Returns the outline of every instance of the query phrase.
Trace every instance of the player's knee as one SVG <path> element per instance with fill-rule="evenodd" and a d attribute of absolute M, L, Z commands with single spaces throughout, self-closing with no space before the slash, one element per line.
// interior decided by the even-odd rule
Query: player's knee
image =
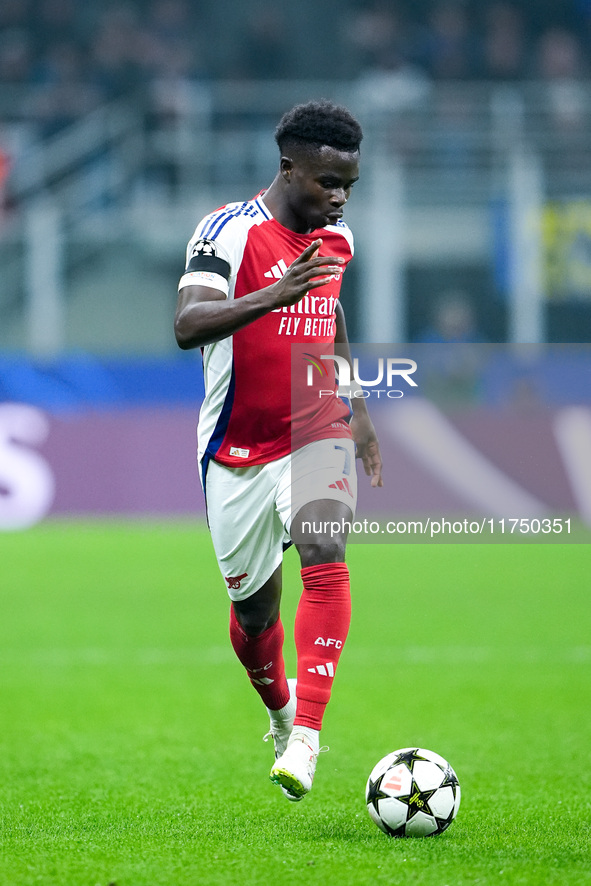
<path fill-rule="evenodd" d="M 243 631 L 250 637 L 256 637 L 262 634 L 277 621 L 279 614 L 279 606 L 275 605 L 269 608 L 256 605 L 252 605 L 252 598 L 247 598 L 247 600 L 233 604 L 236 617 Z"/>
<path fill-rule="evenodd" d="M 257 637 L 264 633 L 277 619 L 267 618 L 259 614 L 254 614 L 246 615 L 242 614 L 239 619 L 240 624 L 244 632 L 250 637 Z"/>
<path fill-rule="evenodd" d="M 330 563 L 344 562 L 345 558 L 345 542 L 339 539 L 330 539 L 316 544 L 304 545 L 300 546 L 299 549 L 302 567 L 315 566 Z"/>

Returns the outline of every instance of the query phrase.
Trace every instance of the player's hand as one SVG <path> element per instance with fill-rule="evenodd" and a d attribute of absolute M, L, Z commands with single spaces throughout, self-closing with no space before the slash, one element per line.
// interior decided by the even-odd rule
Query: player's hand
<path fill-rule="evenodd" d="M 277 308 L 292 305 L 296 303 L 307 294 L 309 290 L 325 285 L 332 276 L 343 272 L 344 258 L 332 256 L 319 256 L 318 253 L 323 241 L 319 239 L 314 241 L 295 259 L 281 279 L 268 287 L 272 294 Z"/>
<path fill-rule="evenodd" d="M 371 487 L 383 487 L 382 468 L 382 461 L 379 444 L 374 426 L 367 414 L 354 415 L 351 421 L 351 428 L 354 441 L 356 445 L 356 456 L 361 459 L 367 476 L 371 477 Z"/>

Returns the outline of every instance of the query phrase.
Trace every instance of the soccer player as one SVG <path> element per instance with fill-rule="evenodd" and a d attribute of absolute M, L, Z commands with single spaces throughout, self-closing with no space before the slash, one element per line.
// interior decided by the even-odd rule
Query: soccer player
<path fill-rule="evenodd" d="M 341 214 L 359 174 L 361 127 L 347 109 L 322 100 L 297 106 L 282 117 L 274 135 L 280 151 L 279 169 L 271 185 L 252 200 L 224 206 L 201 220 L 187 248 L 186 270 L 180 281 L 174 333 L 181 349 L 202 348 L 206 391 L 198 426 L 198 456 L 209 525 L 218 562 L 230 595 L 230 637 L 234 650 L 267 709 L 276 757 L 270 776 L 290 800 L 299 800 L 310 790 L 320 749 L 319 732 L 350 622 L 350 584 L 345 558 L 347 531 L 356 503 L 355 455 L 361 458 L 373 486 L 382 486 L 380 449 L 363 398 L 352 399 L 350 409 L 339 396 L 323 396 L 299 417 L 296 435 L 290 390 L 292 343 L 304 344 L 320 356 L 335 344 L 348 348 L 344 315 L 339 296 L 342 275 L 353 254 L 353 238 Z M 282 554 L 293 538 L 300 558 L 303 589 L 295 620 L 297 679 L 286 681 L 283 654 L 284 631 L 280 616 Z"/>

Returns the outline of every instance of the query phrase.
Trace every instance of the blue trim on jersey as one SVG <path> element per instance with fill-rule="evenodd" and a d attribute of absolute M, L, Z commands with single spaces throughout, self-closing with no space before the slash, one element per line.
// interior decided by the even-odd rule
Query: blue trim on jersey
<path fill-rule="evenodd" d="M 201 473 L 202 485 L 204 494 L 206 510 L 206 519 L 209 525 L 207 513 L 207 498 L 206 479 L 208 466 L 211 459 L 209 455 L 205 452 L 201 465 Z"/>
<path fill-rule="evenodd" d="M 215 240 L 228 222 L 243 215 L 253 217 L 261 214 L 266 218 L 272 218 L 255 202 L 244 201 L 237 209 L 225 209 L 209 217 L 206 223 L 208 226 L 203 228 L 199 236 L 205 239 Z"/>
<path fill-rule="evenodd" d="M 207 239 L 206 232 L 209 230 L 208 225 L 213 225 L 216 219 L 219 218 L 219 211 L 214 212 L 216 213 L 212 213 L 203 219 L 201 223 L 201 227 L 196 231 L 195 235 L 194 235 L 196 239 Z"/>
<path fill-rule="evenodd" d="M 206 238 L 214 240 L 229 221 L 243 214 L 248 204 L 245 202 L 237 209 L 230 211 L 228 209 L 224 215 L 217 218 L 212 224 Z"/>
<path fill-rule="evenodd" d="M 220 448 L 227 431 L 232 411 L 235 389 L 235 375 L 234 362 L 232 362 L 232 368 L 230 381 L 224 402 L 214 429 L 209 440 L 204 455 L 203 460 L 204 464 L 208 458 L 215 458 Z"/>
<path fill-rule="evenodd" d="M 209 224 L 208 227 L 203 229 L 201 236 L 206 239 L 213 239 L 212 233 L 216 226 L 219 224 L 220 220 L 229 219 L 230 215 L 229 211 L 225 211 L 214 215 Z"/>
<path fill-rule="evenodd" d="M 267 220 L 271 220 L 273 218 L 268 211 L 266 207 L 262 201 L 262 198 L 257 198 L 254 202 L 260 211 Z"/>
<path fill-rule="evenodd" d="M 353 413 L 351 399 L 347 397 L 343 396 L 340 398 L 344 405 L 346 405 L 348 409 L 348 415 L 342 418 L 342 420 L 349 424 L 353 417 Z"/>

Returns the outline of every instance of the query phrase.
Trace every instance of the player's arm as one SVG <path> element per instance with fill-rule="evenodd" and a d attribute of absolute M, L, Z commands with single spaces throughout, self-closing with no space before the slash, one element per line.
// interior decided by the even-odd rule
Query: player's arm
<path fill-rule="evenodd" d="M 237 299 L 228 299 L 223 291 L 203 285 L 190 285 L 182 287 L 179 292 L 174 324 L 175 334 L 178 345 L 183 349 L 199 347 L 224 339 L 264 315 L 278 308 L 295 304 L 310 290 L 325 284 L 332 274 L 340 272 L 343 258 L 316 255 L 323 241 L 316 240 L 306 248 L 290 266 L 282 278 L 268 286 Z"/>
<path fill-rule="evenodd" d="M 367 410 L 365 399 L 352 397 L 351 404 L 353 415 L 351 422 L 351 428 L 356 448 L 356 454 L 362 461 L 366 475 L 370 476 L 372 487 L 383 487 L 381 454 L 376 432 Z M 351 367 L 351 376 L 353 376 L 353 367 L 349 345 L 344 312 L 341 303 L 337 302 L 335 311 L 336 315 L 336 324 L 335 343 L 338 347 L 338 352 L 347 359 Z"/>

